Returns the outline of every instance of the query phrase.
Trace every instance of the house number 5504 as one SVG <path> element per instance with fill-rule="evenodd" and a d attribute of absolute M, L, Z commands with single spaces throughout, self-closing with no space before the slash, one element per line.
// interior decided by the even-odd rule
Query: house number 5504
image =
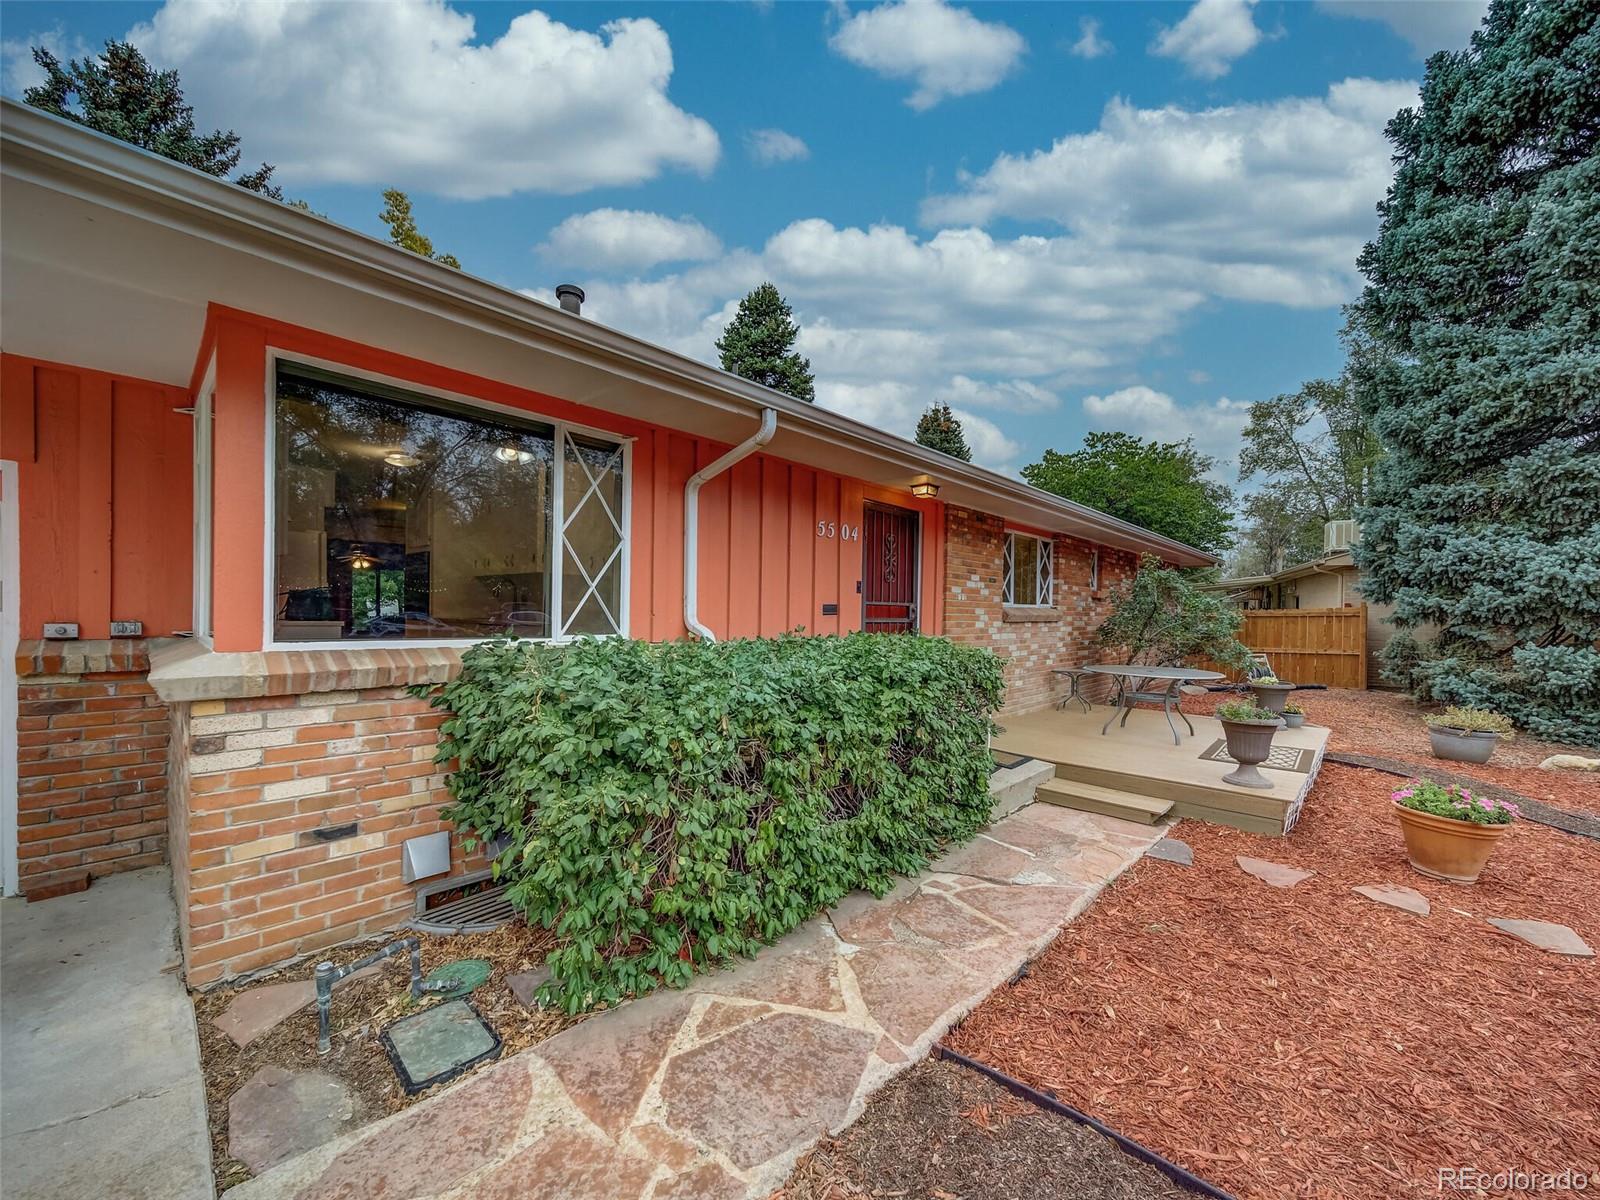
<path fill-rule="evenodd" d="M 860 526 L 818 521 L 817 526 L 817 537 L 822 538 L 837 538 L 841 540 L 859 540 Z"/>

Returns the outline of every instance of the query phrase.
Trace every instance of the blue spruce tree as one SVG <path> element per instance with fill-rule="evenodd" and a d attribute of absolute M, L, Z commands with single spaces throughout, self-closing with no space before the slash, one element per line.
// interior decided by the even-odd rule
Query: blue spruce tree
<path fill-rule="evenodd" d="M 1398 170 L 1381 209 L 1380 233 L 1359 259 L 1368 284 L 1353 314 L 1382 351 L 1361 365 L 1360 389 L 1386 450 L 1369 494 L 1358 553 L 1368 599 L 1395 604 L 1395 625 L 1435 637 L 1396 637 L 1388 662 L 1423 697 L 1498 709 L 1531 733 L 1600 744 L 1600 316 L 1600 86 L 1600 7 L 1591 0 L 1495 0 L 1468 50 L 1429 58 L 1419 107 L 1401 110 L 1387 127 Z"/>

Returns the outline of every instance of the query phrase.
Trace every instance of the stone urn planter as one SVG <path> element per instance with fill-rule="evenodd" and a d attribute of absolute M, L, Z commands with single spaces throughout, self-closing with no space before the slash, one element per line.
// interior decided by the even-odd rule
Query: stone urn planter
<path fill-rule="evenodd" d="M 1489 760 L 1498 741 L 1511 735 L 1512 725 L 1507 718 L 1487 710 L 1458 707 L 1452 707 L 1439 714 L 1433 714 L 1424 718 L 1428 727 L 1433 756 L 1441 759 L 1481 764 Z"/>
<path fill-rule="evenodd" d="M 1228 753 L 1240 765 L 1222 777 L 1223 781 L 1239 786 L 1254 788 L 1270 788 L 1273 784 L 1258 770 L 1258 765 L 1269 757 L 1274 736 L 1282 724 L 1276 713 L 1247 703 L 1220 706 L 1217 715 L 1224 729 Z"/>
<path fill-rule="evenodd" d="M 1290 695 L 1295 688 L 1295 684 L 1272 680 L 1250 680 L 1249 685 L 1259 706 L 1276 714 L 1282 714 Z"/>

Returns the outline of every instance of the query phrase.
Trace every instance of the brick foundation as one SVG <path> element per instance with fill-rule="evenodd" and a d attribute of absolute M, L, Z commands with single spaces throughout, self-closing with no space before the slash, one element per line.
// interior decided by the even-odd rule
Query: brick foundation
<path fill-rule="evenodd" d="M 166 859 L 169 711 L 146 680 L 149 661 L 144 645 L 134 642 L 27 642 L 18 647 L 18 890 L 36 899 L 83 879 L 160 864 Z"/>
<path fill-rule="evenodd" d="M 1094 647 L 1094 632 L 1109 615 L 1108 591 L 1134 575 L 1138 558 L 1130 552 L 1100 546 L 1100 590 L 1089 590 L 1092 543 L 1065 536 L 1054 537 L 1054 605 L 1049 608 L 1009 608 L 1002 604 L 1002 573 L 1006 526 L 1002 518 L 950 506 L 946 516 L 945 633 L 954 640 L 988 646 L 1007 660 L 1005 712 L 1026 712 L 1045 707 L 1062 694 L 1063 687 L 1050 672 L 1052 667 L 1084 665 L 1101 657 Z M 1092 697 L 1105 698 L 1106 688 L 1088 680 Z"/>

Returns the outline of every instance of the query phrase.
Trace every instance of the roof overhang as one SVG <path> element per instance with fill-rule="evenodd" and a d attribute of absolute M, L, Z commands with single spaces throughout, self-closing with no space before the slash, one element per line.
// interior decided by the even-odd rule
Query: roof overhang
<path fill-rule="evenodd" d="M 810 405 L 594 322 L 9 100 L 0 100 L 0 337 L 7 352 L 187 386 L 210 304 L 231 307 L 730 444 L 746 438 L 764 408 L 777 409 L 780 423 L 769 452 L 796 462 L 899 489 L 929 474 L 946 502 L 1190 566 L 1211 565 L 1213 556 L 997 473 L 944 456 L 837 412 Z"/>

